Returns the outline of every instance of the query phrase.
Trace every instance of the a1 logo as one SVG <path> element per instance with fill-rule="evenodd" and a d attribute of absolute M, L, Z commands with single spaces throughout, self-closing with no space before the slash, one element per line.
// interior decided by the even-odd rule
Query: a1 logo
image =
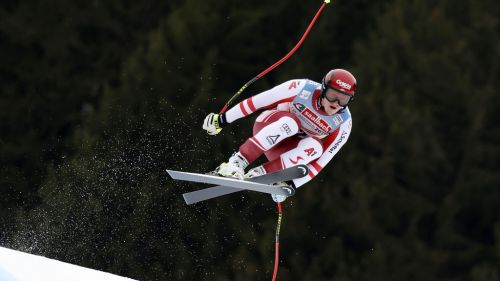
<path fill-rule="evenodd" d="M 310 156 L 314 154 L 315 152 L 314 153 L 314 148 L 310 148 L 306 149 L 303 151 L 307 153 L 307 156 Z"/>

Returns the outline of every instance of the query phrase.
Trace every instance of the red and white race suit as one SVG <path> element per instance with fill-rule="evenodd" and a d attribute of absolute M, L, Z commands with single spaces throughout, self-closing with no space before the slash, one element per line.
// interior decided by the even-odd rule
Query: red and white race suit
<path fill-rule="evenodd" d="M 225 117 L 228 123 L 249 115 L 259 110 L 267 109 L 256 118 L 253 130 L 253 136 L 240 146 L 240 153 L 251 163 L 264 153 L 270 162 L 263 164 L 264 169 L 269 173 L 300 164 L 307 164 L 310 173 L 302 178 L 294 180 L 295 187 L 299 187 L 315 177 L 331 160 L 346 142 L 350 134 L 352 126 L 352 120 L 348 107 L 333 115 L 329 116 L 320 108 L 320 100 L 321 84 L 307 79 L 297 79 L 288 81 L 273 88 L 244 100 L 226 112 Z"/>

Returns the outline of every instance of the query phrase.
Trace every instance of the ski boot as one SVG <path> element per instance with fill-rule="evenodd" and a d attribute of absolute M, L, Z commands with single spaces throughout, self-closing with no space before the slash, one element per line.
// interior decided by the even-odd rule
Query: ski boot
<path fill-rule="evenodd" d="M 261 166 L 260 166 L 253 168 L 248 171 L 244 176 L 245 179 L 247 179 L 264 175 L 266 173 L 265 169 Z"/>
<path fill-rule="evenodd" d="M 225 177 L 231 177 L 240 179 L 244 179 L 244 174 L 245 174 L 244 170 L 248 165 L 249 164 L 245 157 L 239 152 L 235 152 L 229 159 L 227 163 L 223 163 L 218 167 L 214 171 L 217 175 Z"/>
<path fill-rule="evenodd" d="M 254 177 L 261 176 L 267 173 L 263 167 L 262 166 L 258 166 L 249 170 L 244 176 L 246 179 Z M 277 203 L 283 202 L 283 201 L 288 197 L 283 195 L 278 195 L 272 194 L 272 199 Z M 289 185 L 285 182 L 279 182 L 272 184 L 275 186 L 280 186 L 289 187 Z"/>

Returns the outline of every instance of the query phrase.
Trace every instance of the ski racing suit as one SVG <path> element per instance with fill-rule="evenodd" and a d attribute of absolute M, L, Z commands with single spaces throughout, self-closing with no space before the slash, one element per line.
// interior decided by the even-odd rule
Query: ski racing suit
<path fill-rule="evenodd" d="M 242 155 L 251 163 L 264 153 L 269 161 L 261 166 L 269 173 L 300 164 L 307 164 L 309 171 L 307 176 L 293 180 L 294 187 L 299 187 L 314 178 L 332 159 L 346 142 L 350 134 L 352 126 L 351 114 L 347 107 L 333 115 L 329 116 L 321 109 L 321 84 L 307 79 L 298 79 L 288 81 L 268 90 L 244 100 L 226 112 L 225 117 L 227 123 L 231 123 L 238 119 L 249 115 L 261 109 L 267 109 L 258 116 L 253 127 L 253 136 L 241 145 L 239 150 Z"/>

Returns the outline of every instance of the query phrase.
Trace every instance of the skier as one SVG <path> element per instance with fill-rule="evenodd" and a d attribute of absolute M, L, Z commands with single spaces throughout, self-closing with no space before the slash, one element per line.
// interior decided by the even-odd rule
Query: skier
<path fill-rule="evenodd" d="M 351 115 L 347 105 L 353 100 L 356 88 L 356 78 L 349 72 L 342 69 L 333 69 L 324 76 L 321 84 L 308 79 L 297 79 L 288 81 L 268 90 L 244 100 L 223 114 L 210 113 L 206 117 L 203 124 L 203 128 L 209 135 L 218 135 L 224 126 L 261 109 L 267 109 L 258 116 L 253 127 L 253 136 L 243 143 L 237 151 L 224 163 L 217 167 L 214 172 L 221 176 L 243 179 L 258 176 L 301 164 L 307 164 L 310 173 L 306 176 L 286 183 L 295 188 L 299 187 L 314 178 L 332 159 L 346 142 L 350 134 L 352 123 Z M 245 174 L 245 169 L 264 153 L 269 162 L 251 169 Z M 279 195 L 273 195 L 273 201 L 282 202 L 287 197 Z"/>

